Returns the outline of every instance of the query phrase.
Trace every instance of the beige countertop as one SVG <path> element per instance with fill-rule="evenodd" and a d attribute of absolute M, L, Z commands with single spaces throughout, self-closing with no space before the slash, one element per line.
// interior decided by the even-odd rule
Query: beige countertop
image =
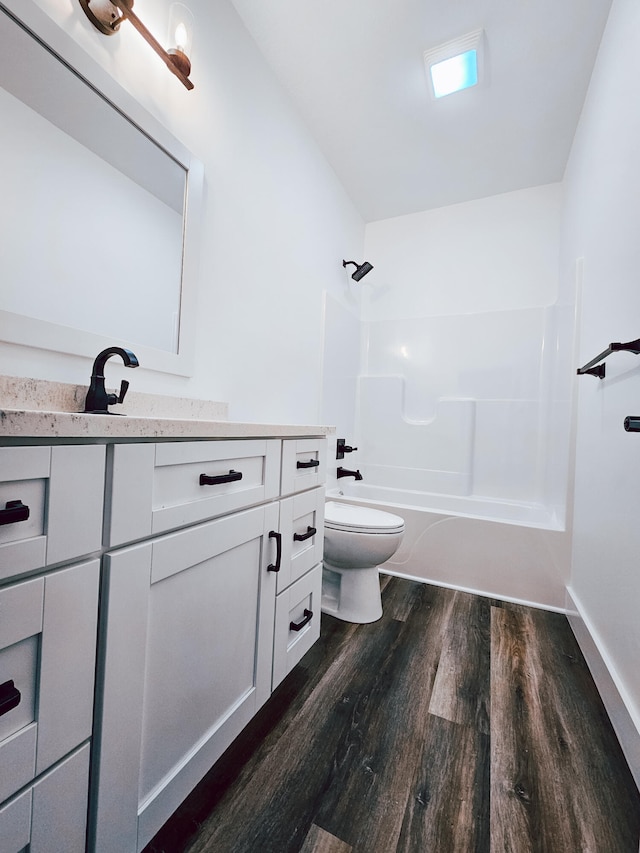
<path fill-rule="evenodd" d="M 240 422 L 227 420 L 227 403 L 131 392 L 123 405 L 113 407 L 114 414 L 106 415 L 84 414 L 82 409 L 86 387 L 36 380 L 0 376 L 0 440 L 1 444 L 43 441 L 129 441 L 248 438 L 331 436 L 335 430 L 330 426 Z"/>
<path fill-rule="evenodd" d="M 258 423 L 179 418 L 97 415 L 77 413 L 0 409 L 0 440 L 10 438 L 15 440 L 32 438 L 43 439 L 97 439 L 150 440 L 165 440 L 282 437 L 302 437 L 325 436 L 333 433 L 334 428 L 323 426 Z"/>

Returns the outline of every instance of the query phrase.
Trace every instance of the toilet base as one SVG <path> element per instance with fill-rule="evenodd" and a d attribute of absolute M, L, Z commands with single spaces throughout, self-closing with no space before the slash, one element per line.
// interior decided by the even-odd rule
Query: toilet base
<path fill-rule="evenodd" d="M 377 621 L 382 615 L 382 607 L 378 566 L 363 568 L 343 568 L 331 565 L 325 558 L 323 565 L 323 574 L 321 610 L 341 620 L 354 623 L 365 624 Z"/>

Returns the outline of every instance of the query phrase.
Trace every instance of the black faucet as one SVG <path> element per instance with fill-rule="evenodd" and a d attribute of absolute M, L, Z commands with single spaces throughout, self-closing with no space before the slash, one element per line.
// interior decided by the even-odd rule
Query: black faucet
<path fill-rule="evenodd" d="M 353 476 L 357 482 L 364 479 L 359 470 L 351 471 L 339 466 L 337 469 L 337 479 Z"/>
<path fill-rule="evenodd" d="M 89 389 L 86 396 L 84 413 L 101 414 L 113 414 L 108 410 L 108 406 L 124 402 L 123 401 L 129 386 L 129 381 L 122 380 L 119 393 L 108 393 L 105 388 L 104 368 L 107 361 L 112 355 L 119 355 L 123 360 L 125 367 L 139 367 L 139 362 L 133 352 L 125 348 L 114 346 L 106 349 L 99 353 L 94 362 Z"/>

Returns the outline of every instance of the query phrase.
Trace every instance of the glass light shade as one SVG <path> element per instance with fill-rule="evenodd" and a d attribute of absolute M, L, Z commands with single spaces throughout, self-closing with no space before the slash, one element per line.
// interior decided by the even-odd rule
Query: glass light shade
<path fill-rule="evenodd" d="M 184 72 L 188 76 L 190 69 L 190 58 L 192 50 L 194 26 L 194 19 L 192 13 L 184 4 L 175 3 L 170 7 L 167 43 L 167 50 L 175 64 L 180 66 Z"/>

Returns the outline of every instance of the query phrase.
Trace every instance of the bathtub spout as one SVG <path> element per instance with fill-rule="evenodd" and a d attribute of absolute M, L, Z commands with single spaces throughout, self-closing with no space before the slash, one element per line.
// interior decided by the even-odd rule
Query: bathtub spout
<path fill-rule="evenodd" d="M 357 481 L 363 480 L 363 476 L 361 474 L 359 470 L 351 471 L 339 466 L 337 469 L 337 478 L 352 477 Z"/>

